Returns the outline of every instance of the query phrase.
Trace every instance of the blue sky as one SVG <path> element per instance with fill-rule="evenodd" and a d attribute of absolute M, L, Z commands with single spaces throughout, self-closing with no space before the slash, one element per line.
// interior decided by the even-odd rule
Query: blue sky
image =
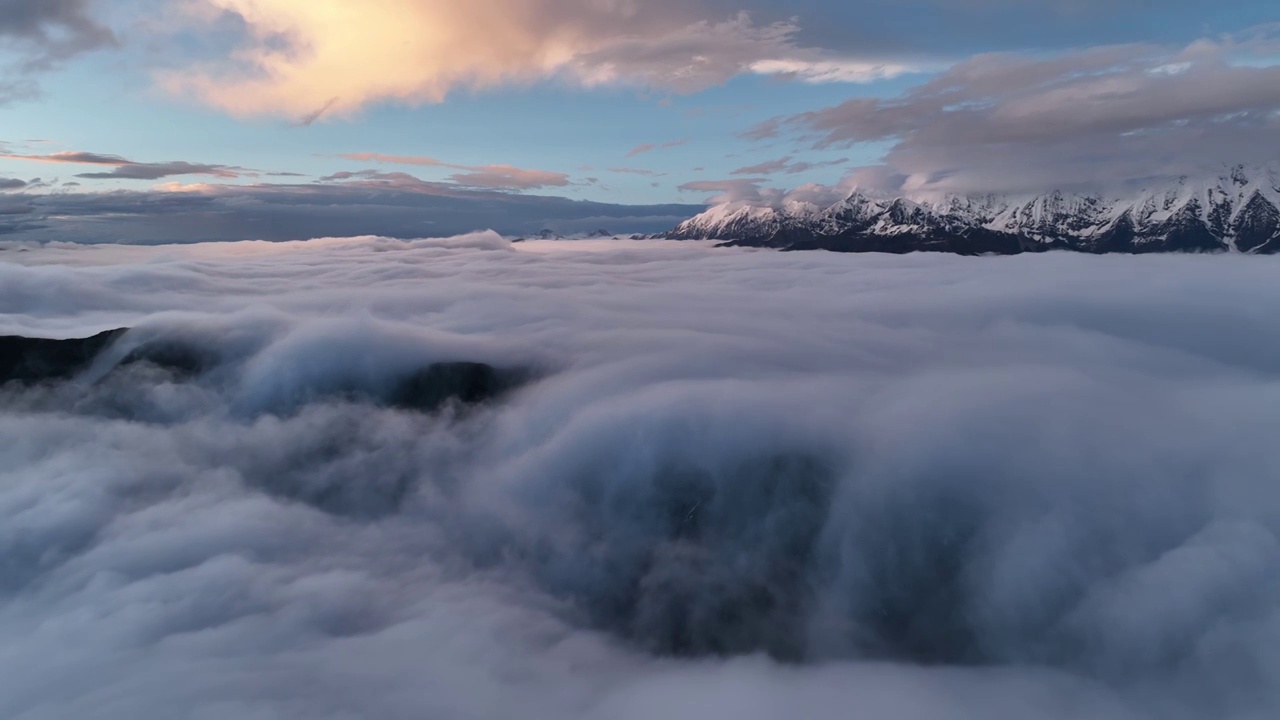
<path fill-rule="evenodd" d="M 880 183 L 891 189 L 977 190 L 1156 176 L 1216 162 L 1271 160 L 1246 145 L 1275 140 L 1280 99 L 1265 89 L 1276 77 L 1280 8 L 1259 0 L 1233 2 L 1120 0 L 1028 3 L 1011 0 L 803 0 L 784 4 L 759 0 L 631 3 L 584 0 L 375 0 L 357 4 L 337 0 L 2 0 L 0 38 L 8 81 L 0 84 L 0 177 L 11 195 L 126 190 L 138 193 L 312 184 L 410 187 L 420 192 L 480 190 L 555 196 L 616 205 L 696 204 L 721 200 L 775 202 L 796 187 Z M 1109 157 L 1089 168 L 1078 167 L 1082 148 L 1105 148 Z M 1045 117 L 1069 117 L 1055 135 L 1044 135 Z M 80 178 L 112 172 L 124 165 L 124 177 Z M 1127 105 L 1153 111 L 1109 113 Z M 1178 159 L 1191 136 L 1197 149 Z"/>

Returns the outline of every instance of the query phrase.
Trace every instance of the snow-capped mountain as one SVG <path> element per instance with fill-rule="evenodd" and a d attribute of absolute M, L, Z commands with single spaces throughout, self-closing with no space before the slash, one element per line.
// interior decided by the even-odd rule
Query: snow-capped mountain
<path fill-rule="evenodd" d="M 1203 178 L 1183 178 L 1129 194 L 1113 195 L 1056 192 L 1025 196 L 1003 195 L 920 197 L 883 197 L 857 190 L 829 208 L 792 201 L 776 208 L 731 203 L 711 208 L 663 235 L 675 239 L 716 239 L 734 245 L 857 252 L 941 251 L 968 254 L 1008 254 L 1061 248 L 1094 253 L 1205 252 L 1280 253 L 1280 173 L 1276 169 L 1237 166 Z"/>

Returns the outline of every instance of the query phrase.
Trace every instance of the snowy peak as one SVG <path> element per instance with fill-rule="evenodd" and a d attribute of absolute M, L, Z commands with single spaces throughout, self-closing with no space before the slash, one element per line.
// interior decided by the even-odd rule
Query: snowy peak
<path fill-rule="evenodd" d="M 860 189 L 825 209 L 809 203 L 790 202 L 777 207 L 760 207 L 740 202 L 717 206 L 685 222 L 665 236 L 678 239 L 718 239 L 734 244 L 795 249 L 822 248 L 835 250 L 905 252 L 921 250 L 974 253 L 1007 253 L 1064 248 L 1087 252 L 1280 252 L 1280 174 L 1274 169 L 1237 165 L 1201 178 L 1179 178 L 1127 193 L 1110 195 L 1056 191 L 1035 195 L 947 195 L 939 197 L 877 197 Z"/>

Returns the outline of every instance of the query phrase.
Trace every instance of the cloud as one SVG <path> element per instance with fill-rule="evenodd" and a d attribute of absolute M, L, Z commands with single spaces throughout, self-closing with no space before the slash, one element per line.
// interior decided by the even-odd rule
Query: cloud
<path fill-rule="evenodd" d="M 240 167 L 179 161 L 155 163 L 136 162 L 119 156 L 85 152 L 68 151 L 42 155 L 0 154 L 0 159 L 59 164 L 78 164 L 111 166 L 114 170 L 103 172 L 78 173 L 77 177 L 89 179 L 120 179 L 153 180 L 171 176 L 192 175 L 204 175 L 222 178 L 236 178 L 252 172 Z"/>
<path fill-rule="evenodd" d="M 348 153 L 340 156 L 346 159 L 358 161 L 431 167 L 442 167 L 467 171 L 448 176 L 451 182 L 465 187 L 511 190 L 526 190 L 553 187 L 565 187 L 570 185 L 570 177 L 564 173 L 541 170 L 520 168 L 503 164 L 471 166 L 448 163 L 430 157 L 389 155 L 376 153 Z"/>
<path fill-rule="evenodd" d="M 821 51 L 796 45 L 797 25 L 791 20 L 760 24 L 745 13 L 723 15 L 716 2 L 601 0 L 495 0 L 481 4 L 462 0 L 372 0 L 355 5 L 337 0 L 201 0 L 197 20 L 204 24 L 220 14 L 237 17 L 246 35 L 227 61 L 190 67 L 163 75 L 162 83 L 175 92 L 193 94 L 219 109 L 238 115 L 284 114 L 308 123 L 327 115 L 349 115 L 369 103 L 393 100 L 412 104 L 440 102 L 456 89 L 482 89 L 556 79 L 582 86 L 624 85 L 681 93 L 697 91 L 745 73 L 780 73 L 795 77 L 835 79 L 840 73 L 830 70 L 804 70 L 846 62 Z M 840 79 L 862 79 L 846 72 Z"/>
<path fill-rule="evenodd" d="M 4 547 L 0 716 L 19 718 L 525 718 L 555 720 L 833 717 L 856 707 L 875 717 L 956 720 L 976 718 L 1244 720 L 1274 716 L 1280 704 L 1280 491 L 1276 490 L 1280 318 L 1264 310 L 1280 303 L 1276 258 L 1035 255 L 999 259 L 760 252 L 685 242 L 509 243 L 479 234 L 415 242 L 376 238 L 153 248 L 51 245 L 7 254 L 0 266 L 0 333 L 73 337 L 112 327 L 135 327 L 79 383 L 0 390 L 0 547 Z M 459 359 L 537 367 L 536 380 L 495 404 L 423 415 L 375 403 L 381 385 L 425 364 Z M 205 360 L 193 377 L 121 359 L 161 340 Z"/>
<path fill-rule="evenodd" d="M 811 162 L 807 161 L 794 161 L 790 156 L 778 159 L 764 162 L 755 165 L 743 167 L 733 171 L 732 175 L 766 175 L 779 173 L 796 174 L 819 168 L 840 165 L 849 162 L 849 158 L 845 157 L 824 161 Z"/>
<path fill-rule="evenodd" d="M 151 180 L 180 175 L 205 175 L 223 178 L 235 178 L 240 176 L 242 169 L 219 165 L 214 165 L 178 161 L 162 163 L 125 163 L 108 172 L 79 173 L 77 177 L 89 179 L 128 179 Z"/>
<path fill-rule="evenodd" d="M 873 63 L 854 61 L 781 59 L 779 60 L 762 60 L 751 64 L 750 69 L 757 74 L 777 76 L 797 79 L 811 84 L 834 83 L 865 83 L 894 78 L 907 73 L 926 71 L 924 66 L 892 63 Z"/>
<path fill-rule="evenodd" d="M 421 156 L 405 156 L 363 152 L 361 153 L 345 153 L 339 156 L 345 159 L 361 162 L 371 162 L 391 164 L 399 164 L 430 167 L 438 166 L 456 168 L 461 168 L 466 166 L 453 165 L 434 158 Z"/>
<path fill-rule="evenodd" d="M 713 202 L 735 202 L 740 201 L 763 202 L 760 184 L 767 181 L 767 178 L 757 177 L 722 180 L 704 180 L 692 181 L 682 184 L 677 188 L 682 192 L 711 193 L 719 193 Z"/>
<path fill-rule="evenodd" d="M 667 149 L 681 146 L 690 142 L 686 139 L 682 139 L 658 144 L 643 144 L 631 149 L 625 157 L 629 158 L 655 151 L 661 149 Z"/>
<path fill-rule="evenodd" d="M 452 184 L 439 182 L 425 181 L 411 174 L 397 171 L 388 172 L 369 169 L 357 171 L 341 171 L 319 178 L 319 183 L 340 182 L 346 187 L 394 186 L 399 189 L 422 192 L 427 194 L 438 193 L 442 195 L 456 194 L 456 189 Z"/>
<path fill-rule="evenodd" d="M 822 207 L 827 207 L 848 197 L 851 188 L 844 182 L 833 185 L 809 183 L 790 189 L 763 186 L 769 179 L 765 177 L 723 179 L 719 180 L 692 181 L 678 187 L 681 192 L 712 193 L 706 200 L 710 204 L 738 203 L 749 206 L 777 208 L 792 202 L 810 203 Z"/>
<path fill-rule="evenodd" d="M 1270 139 L 1280 133 L 1280 68 L 1273 61 L 1277 40 L 1266 31 L 1195 43 L 1177 49 L 1148 45 L 1105 46 L 1049 57 L 1020 54 L 978 55 L 895 98 L 855 98 L 839 105 L 763 123 L 747 135 L 757 139 L 798 132 L 825 148 L 867 143 L 891 143 L 884 161 L 893 173 L 906 178 L 902 190 L 913 192 L 1019 191 L 1121 183 L 1198 173 L 1223 163 L 1271 161 L 1279 157 Z"/>
<path fill-rule="evenodd" d="M 551 229 L 566 234 L 594 231 L 603 227 L 613 232 L 650 233 L 667 229 L 704 209 L 693 204 L 621 205 L 463 187 L 451 182 L 428 182 L 405 173 L 345 172 L 329 176 L 319 183 L 250 185 L 172 184 L 155 190 L 100 193 L 67 192 L 45 195 L 6 192 L 0 202 L 0 238 L 28 242 L 69 240 L 81 242 L 178 243 L 217 240 L 299 240 L 320 236 L 354 236 L 371 234 L 408 238 L 460 233 L 487 228 L 515 236 Z"/>
<path fill-rule="evenodd" d="M 0 50 L 9 50 L 16 54 L 17 60 L 2 69 L 8 77 L 0 82 L 0 104 L 36 93 L 33 75 L 51 70 L 73 56 L 116 43 L 112 32 L 93 18 L 90 9 L 91 0 L 4 0 L 0 13 Z"/>
<path fill-rule="evenodd" d="M 25 188 L 28 184 L 26 181 L 14 178 L 6 178 L 0 177 L 0 191 L 4 191 Z"/>
<path fill-rule="evenodd" d="M 621 167 L 608 168 L 608 172 L 620 174 L 627 174 L 654 177 L 666 176 L 669 173 L 664 173 L 648 169 L 641 168 Z"/>
<path fill-rule="evenodd" d="M 552 187 L 563 187 L 570 184 L 569 176 L 563 173 L 518 168 L 506 165 L 494 165 L 475 169 L 474 171 L 451 175 L 450 180 L 462 186 L 481 188 L 522 190 Z"/>
<path fill-rule="evenodd" d="M 738 175 L 765 175 L 780 172 L 786 169 L 789 165 L 792 159 L 791 157 L 785 157 L 771 161 L 767 161 L 750 166 L 743 167 L 733 171 L 731 174 Z"/>

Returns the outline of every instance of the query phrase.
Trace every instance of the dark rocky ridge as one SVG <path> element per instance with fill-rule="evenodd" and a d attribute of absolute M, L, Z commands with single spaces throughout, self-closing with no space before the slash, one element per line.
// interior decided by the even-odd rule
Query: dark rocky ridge
<path fill-rule="evenodd" d="M 85 370 L 101 352 L 110 346 L 125 333 L 126 329 L 116 329 L 103 332 L 87 338 L 61 340 L 15 336 L 0 336 L 0 385 L 11 382 L 28 383 L 68 379 Z"/>
<path fill-rule="evenodd" d="M 438 411 L 451 403 L 474 406 L 497 400 L 529 381 L 533 374 L 523 369 L 499 368 L 482 362 L 452 361 L 430 364 L 394 381 L 389 390 L 382 392 L 356 387 L 335 387 L 309 397 L 311 401 L 340 397 L 372 401 L 401 409 L 428 413 Z M 11 336 L 0 337 L 0 386 L 23 387 L 71 380 L 87 371 L 130 331 L 126 327 L 103 332 L 86 338 L 52 339 Z M 222 361 L 212 349 L 181 341 L 163 338 L 148 341 L 130 350 L 107 374 L 138 366 L 157 368 L 176 381 L 191 381 L 215 368 Z"/>

